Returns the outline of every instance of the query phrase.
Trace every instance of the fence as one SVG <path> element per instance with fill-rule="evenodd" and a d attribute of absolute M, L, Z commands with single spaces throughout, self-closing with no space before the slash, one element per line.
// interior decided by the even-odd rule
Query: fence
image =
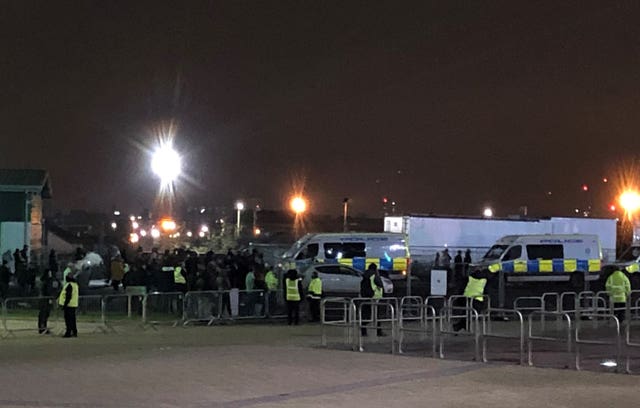
<path fill-rule="evenodd" d="M 189 308 L 185 300 L 185 295 L 180 292 L 151 292 L 144 296 L 142 303 L 142 323 L 144 327 L 149 327 L 154 328 L 158 325 L 165 325 L 178 326 L 183 320 L 186 312 Z M 203 293 L 201 292 L 194 292 L 194 297 L 196 293 Z"/>
<path fill-rule="evenodd" d="M 51 297 L 28 297 L 24 298 L 6 298 L 2 304 L 2 322 L 5 333 L 5 336 L 14 336 L 17 331 L 34 331 L 38 329 L 40 334 L 44 334 L 43 328 L 55 331 L 59 326 L 59 311 L 55 304 L 55 299 Z M 48 323 L 43 326 L 46 321 Z"/>
<path fill-rule="evenodd" d="M 185 302 L 184 313 L 182 319 L 184 325 L 196 322 L 203 322 L 211 326 L 216 320 L 220 320 L 222 313 L 223 299 L 225 295 L 228 297 L 227 293 L 215 291 L 202 291 L 200 292 L 188 292 L 185 296 Z"/>

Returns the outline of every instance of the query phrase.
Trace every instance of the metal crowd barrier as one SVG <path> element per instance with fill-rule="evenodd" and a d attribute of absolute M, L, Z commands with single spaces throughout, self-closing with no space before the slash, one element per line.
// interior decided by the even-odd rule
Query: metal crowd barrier
<path fill-rule="evenodd" d="M 600 314 L 593 314 L 587 313 L 582 316 L 591 316 L 595 318 L 604 318 L 611 319 L 615 325 L 615 335 L 614 339 L 610 341 L 602 340 L 588 340 L 580 337 L 580 330 L 582 325 L 580 319 L 576 320 L 575 331 L 575 366 L 576 370 L 581 370 L 581 357 L 582 345 L 602 345 L 615 346 L 615 354 L 616 372 L 621 360 L 621 353 L 622 349 L 620 333 L 620 322 L 616 316 L 608 314 L 604 315 Z"/>
<path fill-rule="evenodd" d="M 159 325 L 166 325 L 177 326 L 181 324 L 185 313 L 184 310 L 186 306 L 184 299 L 185 295 L 181 292 L 152 292 L 145 295 L 143 300 L 142 317 L 142 321 L 143 327 L 149 327 L 154 328 Z"/>
<path fill-rule="evenodd" d="M 572 349 L 572 320 L 570 314 L 565 312 L 553 312 L 533 311 L 528 317 L 527 351 L 528 366 L 533 366 L 533 341 L 542 341 L 556 343 L 565 343 L 567 348 L 567 353 L 571 353 Z M 555 316 L 558 321 L 566 321 L 566 336 L 565 338 L 537 335 L 533 335 L 533 318 L 537 315 Z"/>
<path fill-rule="evenodd" d="M 460 306 L 445 306 L 440 313 L 440 327 L 439 332 L 440 336 L 439 347 L 439 356 L 442 360 L 444 357 L 444 343 L 445 335 L 450 335 L 473 336 L 475 348 L 474 359 L 476 361 L 480 361 L 479 345 L 480 341 L 479 316 L 478 312 L 473 307 L 469 306 L 464 307 Z M 457 332 L 452 329 L 451 324 L 451 318 L 454 313 L 456 311 L 464 311 L 463 317 L 467 319 L 467 325 L 471 330 L 464 332 Z"/>
<path fill-rule="evenodd" d="M 99 331 L 105 333 L 107 332 L 106 315 L 103 302 L 103 296 L 99 295 L 86 295 L 82 296 L 79 296 L 79 304 L 76 313 L 76 318 L 78 326 L 91 325 L 94 327 L 93 332 Z"/>
<path fill-rule="evenodd" d="M 637 316 L 639 309 L 636 305 L 634 308 L 630 307 L 631 297 L 629 297 L 627 303 L 626 315 L 625 324 L 625 342 L 624 344 L 626 349 L 625 368 L 626 373 L 633 374 L 631 367 L 631 358 L 632 360 L 631 351 L 633 349 L 640 348 L 640 342 L 631 340 L 631 332 L 632 324 L 631 326 L 632 316 L 631 312 L 633 311 L 636 316 Z"/>
<path fill-rule="evenodd" d="M 385 298 L 382 299 L 369 299 L 368 301 L 360 302 L 357 311 L 358 311 L 356 324 L 355 328 L 358 339 L 358 351 L 364 351 L 363 344 L 363 337 L 360 330 L 368 328 L 365 323 L 371 323 L 371 328 L 376 330 L 379 328 L 378 323 L 390 322 L 392 335 L 390 336 L 391 340 L 391 353 L 395 354 L 396 322 L 396 308 L 392 302 L 382 302 Z M 363 306 L 370 307 L 370 315 L 369 319 L 363 319 Z M 389 310 L 388 317 L 379 318 L 379 308 L 382 307 L 385 312 Z M 390 300 L 394 298 L 386 298 Z"/>
<path fill-rule="evenodd" d="M 524 347 L 525 341 L 524 320 L 521 312 L 515 310 L 507 309 L 489 308 L 483 320 L 482 343 L 482 361 L 486 363 L 487 361 L 487 343 L 489 338 L 508 339 L 517 339 L 519 342 L 519 364 L 524 365 Z M 491 313 L 499 313 L 503 316 L 506 314 L 515 315 L 519 323 L 518 336 L 493 332 L 490 325 L 485 323 L 491 320 Z"/>
<path fill-rule="evenodd" d="M 447 301 L 447 307 L 450 311 L 468 311 L 469 309 L 473 309 L 473 298 L 470 298 L 463 295 L 455 295 L 449 297 Z M 449 321 L 449 325 L 451 319 L 455 319 L 466 318 L 466 325 L 465 329 L 470 332 L 471 330 L 470 322 L 471 324 L 470 314 L 467 312 L 464 314 L 447 314 L 446 316 Z M 486 305 L 484 312 L 480 312 L 476 311 L 479 316 L 483 316 L 483 314 L 490 308 L 491 302 L 489 295 L 483 295 L 483 305 Z M 463 300 L 465 306 L 457 305 L 455 304 L 459 301 L 461 304 Z"/>
<path fill-rule="evenodd" d="M 345 343 L 349 344 L 353 347 L 354 328 L 356 311 L 355 306 L 349 298 L 333 297 L 335 298 L 324 298 L 321 302 L 321 342 L 322 346 L 327 346 L 327 335 L 326 331 L 328 326 L 343 328 Z"/>
<path fill-rule="evenodd" d="M 216 291 L 199 291 L 195 292 L 187 292 L 185 295 L 183 316 L 182 320 L 184 325 L 196 322 L 204 322 L 208 325 L 212 325 L 217 320 L 221 320 L 223 293 Z"/>
<path fill-rule="evenodd" d="M 38 326 L 40 313 L 48 313 L 48 318 L 47 329 L 52 332 L 58 328 L 59 320 L 59 310 L 54 297 L 25 297 L 23 298 L 6 298 L 2 303 L 2 324 L 6 334 L 2 337 L 11 336 L 15 336 L 15 332 L 20 331 L 28 331 L 37 332 L 39 328 Z"/>
<path fill-rule="evenodd" d="M 244 319 L 267 318 L 267 296 L 265 296 L 265 291 L 259 290 L 252 290 L 248 291 L 244 290 L 238 290 L 238 314 L 232 318 L 237 319 Z"/>
<path fill-rule="evenodd" d="M 435 359 L 437 356 L 437 333 L 436 322 L 438 319 L 435 308 L 433 306 L 425 304 L 415 305 L 411 304 L 401 306 L 401 310 L 398 314 L 399 318 L 398 327 L 398 332 L 399 338 L 397 343 L 398 345 L 398 352 L 402 354 L 403 352 L 402 346 L 403 346 L 405 334 L 406 332 L 419 333 L 421 336 L 431 334 L 432 355 Z M 407 323 L 415 323 L 416 319 L 410 314 L 406 316 L 404 308 L 409 306 L 411 313 L 415 312 L 416 307 L 419 308 L 419 314 L 420 318 L 418 327 L 412 326 L 407 326 Z"/>
<path fill-rule="evenodd" d="M 103 318 L 103 323 L 111 331 L 116 332 L 115 325 L 120 323 L 129 322 L 136 322 L 143 324 L 142 320 L 144 304 L 144 294 L 113 294 L 102 296 Z"/>

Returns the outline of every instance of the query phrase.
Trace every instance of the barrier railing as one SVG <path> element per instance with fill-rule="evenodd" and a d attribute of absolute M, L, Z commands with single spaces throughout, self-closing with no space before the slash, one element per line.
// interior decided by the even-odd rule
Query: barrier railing
<path fill-rule="evenodd" d="M 507 309 L 489 308 L 484 316 L 482 325 L 483 329 L 482 336 L 482 362 L 488 362 L 487 355 L 487 344 L 489 338 L 506 339 L 514 339 L 519 341 L 519 364 L 524 365 L 524 351 L 525 339 L 524 320 L 521 312 L 515 310 Z M 502 333 L 496 333 L 492 331 L 492 326 L 486 323 L 487 321 L 491 321 L 491 317 L 492 313 L 498 313 L 502 316 L 507 315 L 514 315 L 519 323 L 519 330 L 517 331 L 517 335 L 513 335 Z"/>
<path fill-rule="evenodd" d="M 115 332 L 115 325 L 124 323 L 135 322 L 143 324 L 142 320 L 144 304 L 144 295 L 122 294 L 114 294 L 112 295 L 105 295 L 102 297 L 103 313 L 103 322 L 108 329 Z"/>
<path fill-rule="evenodd" d="M 528 317 L 527 351 L 527 360 L 529 366 L 533 366 L 533 341 L 542 341 L 554 343 L 566 343 L 566 353 L 572 353 L 572 320 L 570 314 L 566 312 L 551 312 L 533 311 Z M 564 338 L 558 337 L 538 335 L 534 335 L 534 317 L 538 315 L 543 315 L 556 317 L 559 322 L 564 321 L 566 322 L 566 335 Z"/>
<path fill-rule="evenodd" d="M 254 290 L 246 291 L 240 290 L 238 293 L 238 314 L 232 317 L 236 319 L 248 319 L 263 318 L 267 317 L 267 307 L 265 303 L 266 300 L 265 291 L 259 290 Z"/>
<path fill-rule="evenodd" d="M 480 353 L 479 348 L 480 344 L 479 314 L 473 307 L 469 306 L 465 307 L 459 306 L 447 306 L 441 310 L 439 319 L 440 321 L 440 327 L 439 332 L 440 336 L 439 345 L 439 356 L 442 360 L 444 357 L 444 340 L 446 335 L 473 336 L 475 348 L 474 351 L 474 361 L 480 361 Z M 466 326 L 472 329 L 462 333 L 453 330 L 451 326 L 451 315 L 459 315 L 454 312 L 465 312 L 461 315 L 468 319 Z"/>
<path fill-rule="evenodd" d="M 408 321 L 409 320 L 415 320 L 421 322 L 423 321 L 424 308 L 420 307 L 423 305 L 423 301 L 422 297 L 418 296 L 405 296 L 400 299 L 399 311 L 398 316 L 400 320 L 404 319 Z"/>
<path fill-rule="evenodd" d="M 594 319 L 604 318 L 612 320 L 614 324 L 615 336 L 612 341 L 602 340 L 585 339 L 580 336 L 580 331 L 582 327 L 580 318 L 576 321 L 575 330 L 575 366 L 576 370 L 581 370 L 581 353 L 583 345 L 602 345 L 615 346 L 615 354 L 616 372 L 621 360 L 621 349 L 622 351 L 620 332 L 620 322 L 616 316 L 609 314 L 597 314 L 583 313 L 582 316 L 596 318 Z"/>
<path fill-rule="evenodd" d="M 327 346 L 327 327 L 336 327 L 343 328 L 344 342 L 354 347 L 353 342 L 354 319 L 356 314 L 355 305 L 347 298 L 326 298 L 321 300 L 321 346 Z"/>
<path fill-rule="evenodd" d="M 103 296 L 99 295 L 84 295 L 79 297 L 79 304 L 76 313 L 76 318 L 79 329 L 86 327 L 93 327 L 93 331 L 99 331 L 105 333 L 107 332 L 106 317 L 103 302 Z"/>
<path fill-rule="evenodd" d="M 184 317 L 186 305 L 184 299 L 184 294 L 180 292 L 151 292 L 144 297 L 143 302 L 142 322 L 144 326 L 154 328 L 159 325 L 167 325 L 176 326 L 180 325 Z"/>
<path fill-rule="evenodd" d="M 461 312 L 463 311 L 473 309 L 473 303 L 474 299 L 461 295 L 455 295 L 449 297 L 447 301 L 447 308 L 454 313 L 447 314 L 448 324 L 451 324 L 450 319 L 466 319 L 466 324 L 465 328 L 467 331 L 471 331 L 471 325 L 470 327 L 471 320 L 468 312 L 463 314 Z M 489 295 L 482 295 L 482 305 L 487 305 L 486 309 L 490 308 L 491 302 Z M 485 308 L 485 311 L 476 312 L 479 316 L 483 316 L 483 313 L 487 313 Z M 456 311 L 461 313 L 455 313 Z"/>
<path fill-rule="evenodd" d="M 25 297 L 23 298 L 7 298 L 2 303 L 2 324 L 5 332 L 4 336 L 15 336 L 15 332 L 22 331 L 30 331 L 36 333 L 39 331 L 40 320 L 46 316 L 48 330 L 53 331 L 57 329 L 59 325 L 59 313 L 58 308 L 53 297 Z"/>
<path fill-rule="evenodd" d="M 204 322 L 208 325 L 212 325 L 217 320 L 221 319 L 223 293 L 216 291 L 199 291 L 195 292 L 188 292 L 185 294 L 183 319 L 183 324 L 187 325 L 191 323 Z"/>
<path fill-rule="evenodd" d="M 359 303 L 357 310 L 357 317 L 356 326 L 358 341 L 358 351 L 364 351 L 363 344 L 363 336 L 360 331 L 360 330 L 368 328 L 366 323 L 371 323 L 371 328 L 376 329 L 380 328 L 379 324 L 385 322 L 390 322 L 392 335 L 390 336 L 391 342 L 391 353 L 395 355 L 396 323 L 396 308 L 392 302 L 381 302 L 385 298 L 381 299 L 370 300 Z M 366 318 L 363 318 L 363 307 L 367 307 L 370 308 L 370 317 Z M 384 310 L 382 314 L 389 316 L 380 318 L 380 309 Z M 389 313 L 385 313 L 387 310 Z"/>
<path fill-rule="evenodd" d="M 560 298 L 558 306 L 558 313 L 576 313 L 576 306 L 578 294 L 575 292 L 564 292 L 560 294 Z"/>
<path fill-rule="evenodd" d="M 631 336 L 632 324 L 632 316 L 631 312 L 634 312 L 634 315 L 637 316 L 639 309 L 636 305 L 634 308 L 630 307 L 631 297 L 629 297 L 627 304 L 626 314 L 626 318 L 624 322 L 625 330 L 625 343 L 624 343 L 626 351 L 625 362 L 625 372 L 629 374 L 633 374 L 633 370 L 631 368 L 631 361 L 632 359 L 631 350 L 638 348 L 640 348 L 640 342 L 632 340 Z"/>
<path fill-rule="evenodd" d="M 408 326 L 407 323 L 415 323 L 416 321 L 411 315 L 407 316 L 403 310 L 405 306 L 409 307 L 412 313 L 415 311 L 416 306 L 414 304 L 401 306 L 401 310 L 398 314 L 399 318 L 398 327 L 398 334 L 399 338 L 397 342 L 398 346 L 398 352 L 402 354 L 405 337 L 405 333 L 417 333 L 422 336 L 431 334 L 432 357 L 437 358 L 437 329 L 436 323 L 438 319 L 435 308 L 431 305 L 421 304 L 417 306 L 420 310 L 419 314 L 421 317 L 418 327 L 412 326 Z"/>

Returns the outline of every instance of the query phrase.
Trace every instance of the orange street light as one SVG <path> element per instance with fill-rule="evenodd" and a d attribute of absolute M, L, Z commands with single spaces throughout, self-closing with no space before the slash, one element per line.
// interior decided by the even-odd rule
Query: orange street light
<path fill-rule="evenodd" d="M 301 214 L 305 212 L 307 208 L 307 203 L 306 199 L 300 196 L 294 196 L 290 201 L 290 207 L 295 214 L 297 215 Z"/>
<path fill-rule="evenodd" d="M 161 220 L 161 226 L 162 230 L 167 231 L 173 231 L 175 230 L 177 226 L 175 221 L 171 219 L 166 218 Z"/>
<path fill-rule="evenodd" d="M 620 195 L 619 200 L 620 206 L 624 209 L 627 216 L 631 219 L 633 215 L 640 207 L 640 195 L 637 191 L 631 190 L 626 190 Z"/>

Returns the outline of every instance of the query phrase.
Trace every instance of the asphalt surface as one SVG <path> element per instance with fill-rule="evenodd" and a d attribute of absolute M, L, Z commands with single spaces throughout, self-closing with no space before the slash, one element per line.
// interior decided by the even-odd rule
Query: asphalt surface
<path fill-rule="evenodd" d="M 640 384 L 640 377 L 599 371 L 578 371 L 567 369 L 535 368 L 515 365 L 512 341 L 492 343 L 493 364 L 484 364 L 471 361 L 469 338 L 462 335 L 447 341 L 447 360 L 425 357 L 431 350 L 419 341 L 409 342 L 408 355 L 391 355 L 388 351 L 389 338 L 367 337 L 363 353 L 346 350 L 337 331 L 330 331 L 330 348 L 320 348 L 320 327 L 315 325 L 289 326 L 243 324 L 208 327 L 142 329 L 138 327 L 124 327 L 115 334 L 92 333 L 88 328 L 76 339 L 63 339 L 56 336 L 37 336 L 26 332 L 0 341 L 0 358 L 2 362 L 0 403 L 1 407 L 254 407 L 378 407 L 401 406 L 476 407 L 568 407 L 637 406 L 637 388 Z M 499 359 L 503 349 L 507 358 Z"/>

